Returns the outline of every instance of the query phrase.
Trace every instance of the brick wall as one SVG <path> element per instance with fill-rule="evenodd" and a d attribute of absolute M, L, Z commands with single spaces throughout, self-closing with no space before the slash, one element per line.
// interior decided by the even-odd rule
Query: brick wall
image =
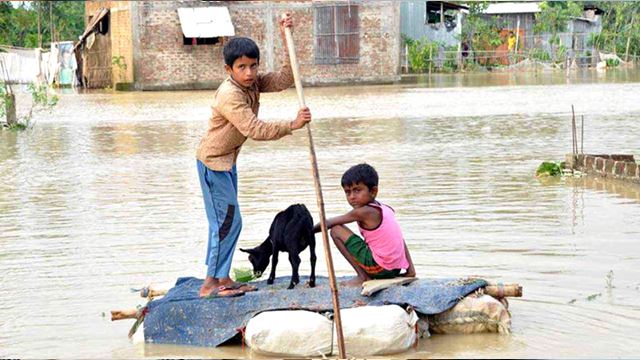
<path fill-rule="evenodd" d="M 640 184 L 640 166 L 636 163 L 633 155 L 613 155 L 591 154 L 582 154 L 575 157 L 568 153 L 566 156 L 568 166 L 588 174 L 593 174 L 605 177 L 625 180 Z"/>
<path fill-rule="evenodd" d="M 111 55 L 113 59 L 118 57 L 120 66 L 113 66 L 112 72 L 114 86 L 118 83 L 133 83 L 134 79 L 134 71 L 132 37 L 131 10 L 130 12 L 131 3 L 114 1 L 111 5 L 110 16 Z"/>
<path fill-rule="evenodd" d="M 399 3 L 392 1 L 349 1 L 360 6 L 360 60 L 358 64 L 316 65 L 314 59 L 314 2 L 294 1 L 263 2 L 257 1 L 232 2 L 222 1 L 212 4 L 197 0 L 187 0 L 182 2 L 148 1 L 132 2 L 132 30 L 134 72 L 136 88 L 145 90 L 164 89 L 186 89 L 215 88 L 225 77 L 221 45 L 183 45 L 183 37 L 177 11 L 178 7 L 228 6 L 237 36 L 247 36 L 255 40 L 261 51 L 261 71 L 277 70 L 281 61 L 283 44 L 278 30 L 277 19 L 285 10 L 292 11 L 295 20 L 294 38 L 303 81 L 309 84 L 372 82 L 390 82 L 398 79 L 400 40 L 399 28 L 400 14 Z M 347 0 L 334 3 L 347 4 Z M 112 37 L 114 42 L 121 41 Z"/>
<path fill-rule="evenodd" d="M 132 37 L 131 8 L 132 3 L 127 1 L 101 1 L 87 1 L 85 4 L 85 27 L 89 22 L 89 18 L 95 14 L 100 8 L 106 8 L 110 9 L 109 18 L 109 33 L 105 36 L 96 34 L 97 41 L 91 49 L 86 50 L 87 55 L 92 59 L 88 63 L 89 85 L 102 87 L 108 85 L 115 87 L 119 84 L 133 83 L 134 79 L 134 67 Z M 111 74 L 107 84 L 104 83 L 102 75 L 99 80 L 95 74 L 100 73 L 97 68 L 105 65 L 111 67 Z M 120 66 L 113 64 L 114 59 L 118 59 Z M 106 43 L 103 37 L 107 38 Z"/>

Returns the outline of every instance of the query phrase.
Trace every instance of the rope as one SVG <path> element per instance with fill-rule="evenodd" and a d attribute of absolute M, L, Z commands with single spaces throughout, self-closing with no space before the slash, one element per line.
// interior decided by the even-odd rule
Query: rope
<path fill-rule="evenodd" d="M 28 50 L 34 50 L 38 48 L 16 47 L 18 46 L 16 46 L 0 44 L 0 49 L 17 50 L 23 50 L 21 51 Z"/>
<path fill-rule="evenodd" d="M 244 353 L 245 349 L 246 331 L 246 326 L 239 329 L 238 330 L 241 334 L 242 341 L 241 348 L 241 349 Z"/>

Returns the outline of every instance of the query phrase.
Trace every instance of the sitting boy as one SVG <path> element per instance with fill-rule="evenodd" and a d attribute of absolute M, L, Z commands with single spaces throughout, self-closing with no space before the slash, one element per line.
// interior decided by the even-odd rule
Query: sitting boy
<path fill-rule="evenodd" d="M 205 280 L 199 292 L 200 297 L 212 295 L 222 295 L 221 291 L 237 288 L 239 284 L 233 283 L 229 276 L 232 258 L 242 225 L 238 201 L 238 179 L 236 169 L 236 163 L 241 147 L 248 138 L 259 140 L 275 140 L 291 134 L 292 130 L 302 129 L 311 119 L 311 114 L 308 108 L 300 109 L 294 121 L 265 122 L 258 119 L 259 97 L 261 92 L 272 92 L 285 90 L 293 84 L 293 76 L 286 47 L 283 54 L 284 60 L 282 68 L 279 72 L 262 74 L 258 72 L 260 52 L 254 41 L 248 38 L 239 37 L 231 39 L 224 47 L 223 52 L 225 69 L 229 76 L 219 87 L 213 97 L 212 114 L 209 120 L 209 126 L 197 149 L 197 165 L 209 228 L 206 261 L 208 267 Z M 285 44 L 284 27 L 293 27 L 291 16 L 287 14 L 285 18 L 279 20 L 281 35 Z"/>
<path fill-rule="evenodd" d="M 412 277 L 416 275 L 414 266 L 399 225 L 395 218 L 394 210 L 390 207 L 375 200 L 378 190 L 378 175 L 374 168 L 367 164 L 359 164 L 348 169 L 343 175 L 341 181 L 347 200 L 354 209 L 344 215 L 331 218 L 326 221 L 327 226 L 330 230 L 330 234 L 337 248 L 356 271 L 357 277 L 346 283 L 347 286 L 359 286 L 366 280 L 389 278 L 400 276 Z M 355 234 L 343 224 L 356 222 L 363 238 Z M 320 224 L 316 224 L 314 228 L 315 233 L 320 231 Z M 401 269 L 407 270 L 401 275 Z"/>

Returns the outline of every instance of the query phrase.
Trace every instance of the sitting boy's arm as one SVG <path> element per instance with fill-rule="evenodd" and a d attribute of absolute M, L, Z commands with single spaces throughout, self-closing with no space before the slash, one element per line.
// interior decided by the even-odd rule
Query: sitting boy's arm
<path fill-rule="evenodd" d="M 288 27 L 293 31 L 293 24 L 291 16 L 288 12 L 285 18 L 278 19 L 282 39 L 283 49 L 283 56 L 281 69 L 276 72 L 272 72 L 258 75 L 257 85 L 260 92 L 273 92 L 285 90 L 290 87 L 294 82 L 294 81 L 286 40 L 284 29 Z"/>
<path fill-rule="evenodd" d="M 363 217 L 363 213 L 362 208 L 357 208 L 343 215 L 327 219 L 326 222 L 327 229 L 331 229 L 334 226 L 338 225 L 342 225 L 350 223 L 357 221 L 362 221 Z M 317 233 L 321 231 L 321 224 L 317 223 L 314 227 L 314 233 Z"/>
<path fill-rule="evenodd" d="M 402 276 L 409 277 L 415 277 L 416 273 L 414 265 L 410 255 L 410 253 L 406 244 L 406 241 L 404 241 L 405 255 L 409 264 L 409 266 L 406 271 Z"/>

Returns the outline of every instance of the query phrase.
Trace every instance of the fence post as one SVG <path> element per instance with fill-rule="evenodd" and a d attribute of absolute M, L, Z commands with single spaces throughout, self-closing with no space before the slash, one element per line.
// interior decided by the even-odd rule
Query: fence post
<path fill-rule="evenodd" d="M 405 43 L 405 70 L 408 75 L 409 72 L 409 68 L 408 51 L 408 44 Z"/>
<path fill-rule="evenodd" d="M 16 101 L 15 94 L 11 92 L 10 92 L 5 95 L 5 102 L 6 116 L 7 124 L 10 125 L 15 124 L 17 121 L 16 106 Z"/>
<path fill-rule="evenodd" d="M 432 70 L 432 61 L 433 63 L 432 56 L 432 51 L 433 47 L 430 43 L 429 45 L 429 76 L 431 76 Z"/>

